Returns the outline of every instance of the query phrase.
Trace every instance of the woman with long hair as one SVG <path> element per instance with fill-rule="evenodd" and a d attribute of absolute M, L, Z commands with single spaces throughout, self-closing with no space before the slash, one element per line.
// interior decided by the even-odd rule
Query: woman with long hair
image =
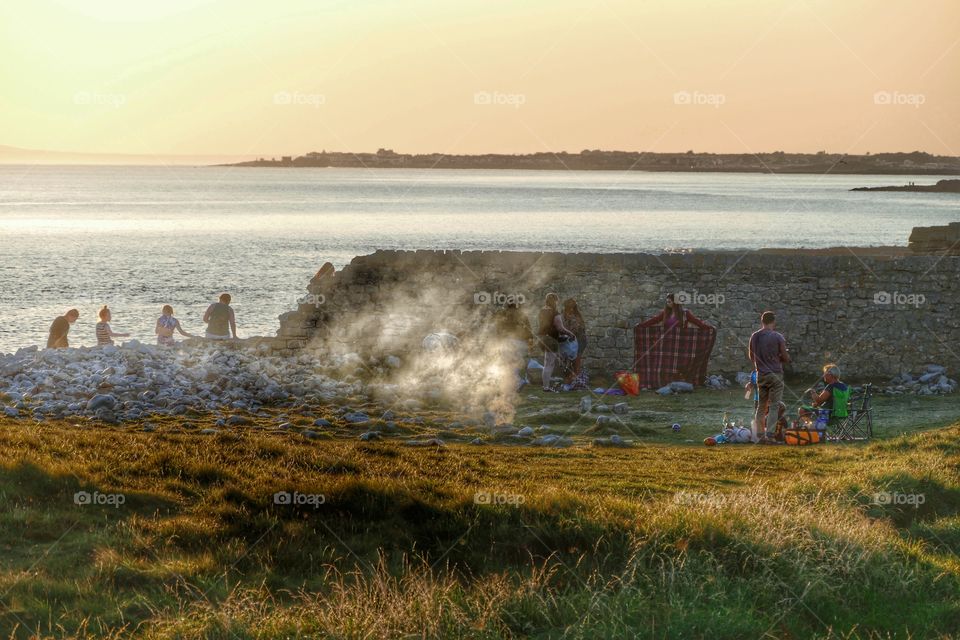
<path fill-rule="evenodd" d="M 587 346 L 586 323 L 579 309 L 577 302 L 574 298 L 568 298 L 563 303 L 562 322 L 575 335 L 577 342 L 577 353 L 570 363 L 570 370 L 567 376 L 565 390 L 587 389 L 587 377 L 582 365 L 583 354 Z"/>
<path fill-rule="evenodd" d="M 542 386 L 544 392 L 554 392 L 551 383 L 553 372 L 556 365 L 560 339 L 562 335 L 573 339 L 575 335 L 564 325 L 559 308 L 559 295 L 552 292 L 547 294 L 544 305 L 539 312 L 537 337 L 544 350 L 544 362 Z"/>
<path fill-rule="evenodd" d="M 664 330 L 672 329 L 678 325 L 685 326 L 689 324 L 703 329 L 710 328 L 710 325 L 697 318 L 692 312 L 684 308 L 682 304 L 676 300 L 676 296 L 672 293 L 668 293 L 665 300 L 665 304 L 663 310 L 655 316 L 639 324 L 638 327 L 650 327 L 658 324 L 662 324 Z"/>

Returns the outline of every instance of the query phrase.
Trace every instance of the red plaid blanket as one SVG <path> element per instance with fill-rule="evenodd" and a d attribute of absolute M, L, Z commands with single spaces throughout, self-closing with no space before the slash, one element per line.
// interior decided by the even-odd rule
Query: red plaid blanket
<path fill-rule="evenodd" d="M 640 388 L 658 388 L 675 381 L 684 381 L 701 386 L 705 380 L 709 358 L 716 340 L 716 329 L 708 325 L 701 327 L 688 323 L 678 324 L 667 330 L 661 322 L 652 326 L 644 327 L 638 324 L 635 328 L 635 370 L 639 376 Z"/>

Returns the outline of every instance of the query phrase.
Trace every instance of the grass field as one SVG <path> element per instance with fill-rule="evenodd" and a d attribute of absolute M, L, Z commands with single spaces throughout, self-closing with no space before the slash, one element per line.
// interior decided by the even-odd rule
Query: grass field
<path fill-rule="evenodd" d="M 346 426 L 325 409 L 260 417 L 251 425 L 200 436 L 212 415 L 156 421 L 152 433 L 137 426 L 110 428 L 76 421 L 40 424 L 0 419 L 0 604 L 0 637 L 21 638 L 502 638 L 949 638 L 960 631 L 960 399 L 878 399 L 878 439 L 871 443 L 811 447 L 701 446 L 727 408 L 747 417 L 739 391 L 666 398 L 643 395 L 633 400 L 622 433 L 638 444 L 629 450 L 589 447 L 591 421 L 576 416 L 577 396 L 524 396 L 516 421 L 574 435 L 575 447 L 559 449 L 459 443 L 467 438 L 444 428 L 451 416 L 425 411 L 426 423 L 409 427 L 409 436 L 441 432 L 449 441 L 446 447 L 407 447 L 393 440 L 357 442 L 360 427 Z M 311 441 L 297 432 L 326 414 L 335 426 Z M 276 492 L 291 494 L 290 504 L 275 503 Z M 665 428 L 674 421 L 684 425 L 679 435 Z M 294 423 L 292 430 L 275 428 L 282 419 Z"/>

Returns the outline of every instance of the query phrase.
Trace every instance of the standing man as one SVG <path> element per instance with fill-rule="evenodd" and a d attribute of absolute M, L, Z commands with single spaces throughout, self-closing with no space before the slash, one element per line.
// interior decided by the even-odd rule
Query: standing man
<path fill-rule="evenodd" d="M 772 311 L 764 311 L 761 316 L 762 327 L 751 335 L 749 343 L 748 357 L 754 365 L 757 375 L 757 382 L 759 399 L 754 420 L 755 428 L 753 436 L 755 443 L 767 440 L 776 428 L 778 416 L 777 408 L 782 398 L 784 386 L 783 375 L 783 364 L 790 362 L 784 336 L 776 331 L 776 317 Z M 757 432 L 763 427 L 762 436 Z"/>
<path fill-rule="evenodd" d="M 231 296 L 227 293 L 222 293 L 219 297 L 219 302 L 210 305 L 203 316 L 203 321 L 207 323 L 207 327 L 205 337 L 209 339 L 224 340 L 237 337 L 236 323 L 233 309 L 229 306 L 231 301 Z"/>
<path fill-rule="evenodd" d="M 62 316 L 57 317 L 50 326 L 47 348 L 69 348 L 67 336 L 71 325 L 77 321 L 80 312 L 76 309 L 71 309 Z"/>

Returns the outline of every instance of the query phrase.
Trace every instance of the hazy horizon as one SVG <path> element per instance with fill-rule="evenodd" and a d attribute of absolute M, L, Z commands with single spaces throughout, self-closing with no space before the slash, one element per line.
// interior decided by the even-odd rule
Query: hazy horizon
<path fill-rule="evenodd" d="M 913 4 L 843 3 L 745 0 L 717 5 L 692 1 L 636 3 L 619 0 L 512 3 L 466 1 L 454 7 L 428 0 L 399 4 L 373 1 L 317 3 L 297 0 L 278 6 L 243 1 L 171 0 L 159 6 L 113 0 L 39 0 L 32 4 L 0 7 L 0 56 L 19 62 L 0 71 L 5 89 L 0 145 L 47 153 L 243 157 L 293 155 L 324 149 L 358 153 L 391 147 L 399 152 L 460 154 L 557 152 L 590 149 L 728 153 L 791 152 L 870 153 L 923 151 L 937 155 L 959 156 L 960 58 L 960 4 L 943 0 Z"/>

